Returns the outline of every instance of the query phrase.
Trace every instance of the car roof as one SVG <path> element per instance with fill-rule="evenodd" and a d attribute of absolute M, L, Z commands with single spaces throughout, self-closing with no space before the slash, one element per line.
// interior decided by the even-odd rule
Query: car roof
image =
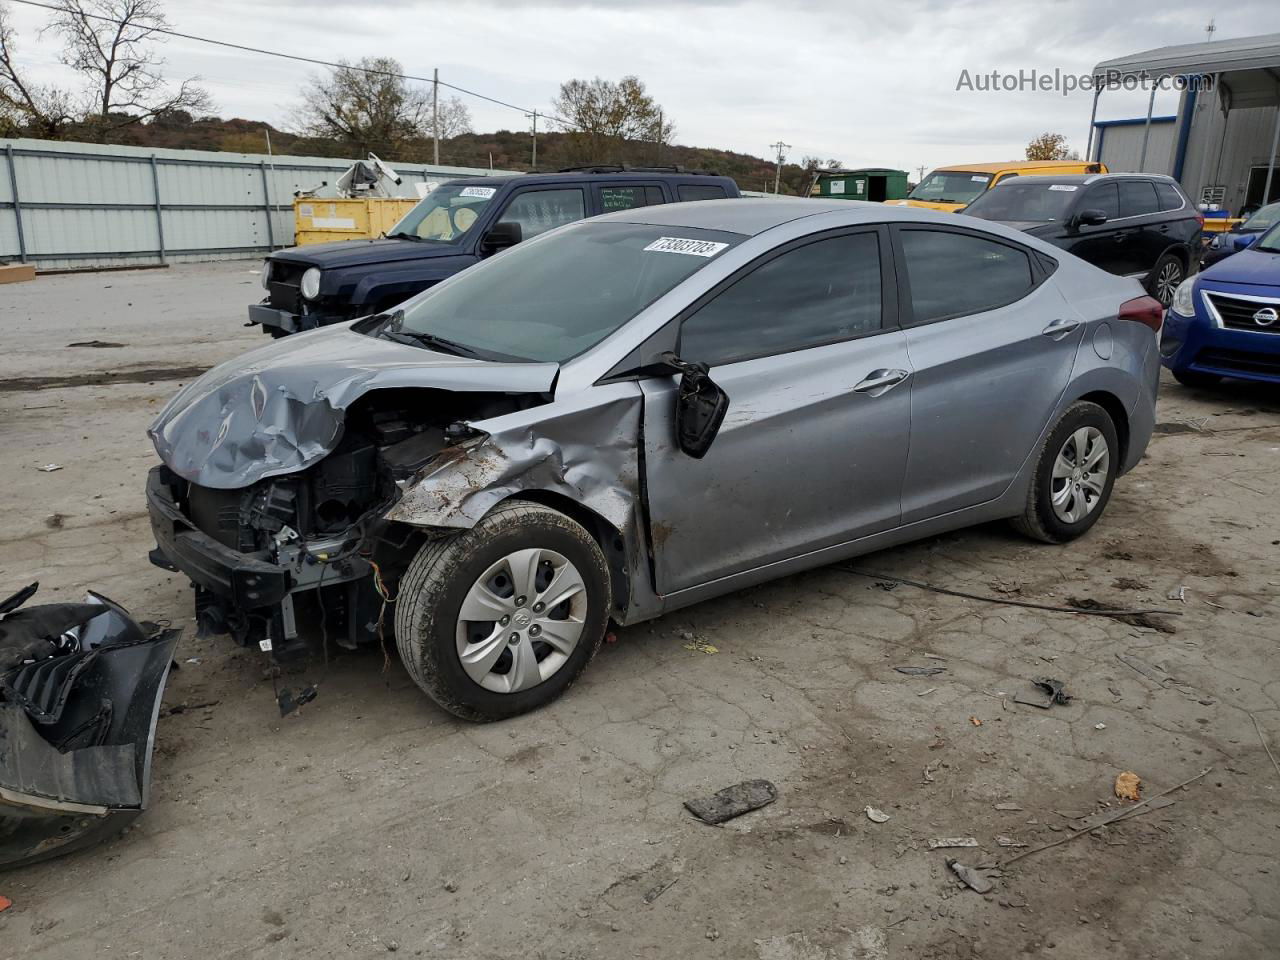
<path fill-rule="evenodd" d="M 1098 173 L 1092 174 L 1080 173 L 1019 176 L 1015 182 L 1021 183 L 1044 184 L 1060 183 L 1065 184 L 1088 184 L 1096 182 L 1130 179 L 1177 183 L 1173 178 L 1165 175 L 1141 173 Z"/>
<path fill-rule="evenodd" d="M 1050 160 L 1046 161 L 1015 161 L 991 163 L 947 165 L 941 165 L 935 168 L 935 172 L 967 172 L 996 173 L 1006 171 L 1014 171 L 1087 166 L 1092 161 L 1068 160 Z"/>
<path fill-rule="evenodd" d="M 481 186 L 498 186 L 517 181 L 523 185 L 555 184 L 570 181 L 628 181 L 653 182 L 657 180 L 673 180 L 683 182 L 711 182 L 722 183 L 730 179 L 717 174 L 667 171 L 629 171 L 607 172 L 579 171 L 561 171 L 557 172 L 514 174 L 457 178 L 448 180 L 448 185 Z"/>
<path fill-rule="evenodd" d="M 795 197 L 769 197 L 697 201 L 640 207 L 596 217 L 589 222 L 611 221 L 677 228 L 698 228 L 754 236 L 791 221 L 824 214 L 840 214 L 838 226 L 860 225 L 864 223 L 915 222 L 943 225 L 956 225 L 956 214 L 873 202 Z"/>

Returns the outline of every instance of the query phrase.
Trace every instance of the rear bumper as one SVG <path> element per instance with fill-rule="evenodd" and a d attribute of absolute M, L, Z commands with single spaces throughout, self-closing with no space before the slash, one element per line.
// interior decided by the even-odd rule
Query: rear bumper
<path fill-rule="evenodd" d="M 146 491 L 148 511 L 159 557 L 152 555 L 153 562 L 183 572 L 199 587 L 228 600 L 237 608 L 246 610 L 272 606 L 280 603 L 293 589 L 293 577 L 289 569 L 258 556 L 237 552 L 195 528 L 180 510 L 164 480 L 166 468 L 158 465 L 148 475 Z"/>

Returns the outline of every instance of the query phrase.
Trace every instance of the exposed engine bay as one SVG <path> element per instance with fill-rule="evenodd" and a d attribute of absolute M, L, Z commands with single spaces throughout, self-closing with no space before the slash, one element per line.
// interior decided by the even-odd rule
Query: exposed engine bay
<path fill-rule="evenodd" d="M 228 592 L 195 576 L 197 617 L 202 633 L 229 633 L 240 645 L 256 644 L 281 659 L 305 653 L 307 634 L 320 637 L 327 655 L 329 643 L 345 648 L 385 641 L 388 604 L 393 601 L 399 577 L 427 534 L 414 527 L 384 519 L 408 483 L 438 460 L 462 454 L 486 437 L 464 421 L 485 419 L 539 405 L 546 399 L 536 394 L 457 392 L 425 388 L 396 388 L 368 392 L 346 409 L 336 447 L 316 462 L 300 471 L 258 480 L 246 487 L 222 489 L 187 480 L 165 465 L 155 469 L 150 489 L 159 488 L 179 516 L 171 536 L 181 536 L 184 524 L 232 554 L 254 559 L 284 572 L 258 591 L 238 588 L 234 577 Z M 157 529 L 158 550 L 151 557 L 157 564 L 176 571 L 181 567 L 166 548 L 166 530 Z M 318 631 L 299 631 L 298 620 L 315 621 Z"/>

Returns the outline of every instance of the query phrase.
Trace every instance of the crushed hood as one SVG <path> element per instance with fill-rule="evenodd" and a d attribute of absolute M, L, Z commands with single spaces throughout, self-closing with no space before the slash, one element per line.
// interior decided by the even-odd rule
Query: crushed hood
<path fill-rule="evenodd" d="M 450 355 L 354 333 L 344 324 L 284 338 L 217 366 L 179 391 L 147 430 L 160 457 L 177 475 L 202 486 L 223 489 L 243 488 L 261 479 L 302 470 L 330 452 L 341 439 L 345 409 L 365 394 L 378 389 L 421 388 L 494 393 L 550 393 L 559 369 L 558 364 L 493 362 Z"/>

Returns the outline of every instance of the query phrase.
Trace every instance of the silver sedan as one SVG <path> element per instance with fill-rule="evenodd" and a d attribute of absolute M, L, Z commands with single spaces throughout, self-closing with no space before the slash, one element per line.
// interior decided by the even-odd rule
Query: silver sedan
<path fill-rule="evenodd" d="M 1084 534 L 1104 511 L 1116 479 L 1140 460 L 1153 428 L 1162 309 L 1133 281 L 1112 276 L 1023 233 L 963 216 L 875 204 L 763 199 L 679 204 L 626 211 L 567 226 L 503 252 L 383 314 L 279 341 L 218 367 L 177 394 L 149 430 L 161 460 L 147 483 L 157 563 L 190 576 L 203 624 L 282 657 L 305 656 L 318 640 L 345 647 L 394 642 L 411 676 L 444 708 L 475 721 L 512 716 L 557 698 L 588 665 L 611 621 L 626 625 L 779 576 L 975 523 L 1007 517 L 1028 536 L 1059 544 Z"/>

